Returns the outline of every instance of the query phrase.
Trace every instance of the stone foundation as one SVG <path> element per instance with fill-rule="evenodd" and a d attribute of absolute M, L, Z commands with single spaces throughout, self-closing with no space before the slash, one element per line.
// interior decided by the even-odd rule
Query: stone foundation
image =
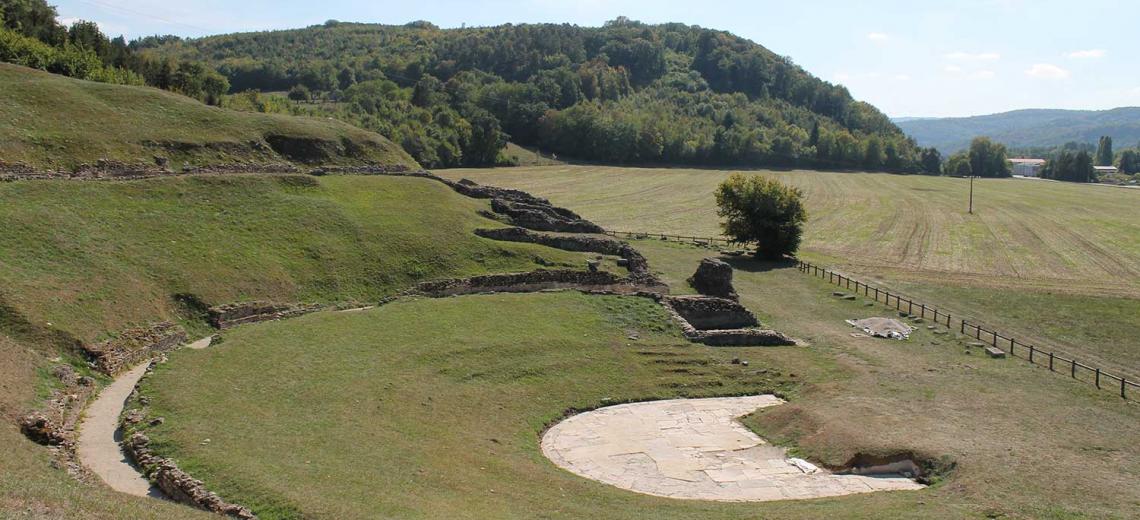
<path fill-rule="evenodd" d="M 670 314 L 679 324 L 685 337 L 691 341 L 712 346 L 788 346 L 796 344 L 795 340 L 775 330 L 748 327 L 758 327 L 759 323 L 752 313 L 735 301 L 720 298 L 701 296 L 661 297 L 661 302 Z"/>
<path fill-rule="evenodd" d="M 149 439 L 144 433 L 136 432 L 123 442 L 124 451 L 131 459 L 155 485 L 172 500 L 208 511 L 242 519 L 255 519 L 256 517 L 251 510 L 243 506 L 227 502 L 216 494 L 207 490 L 202 482 L 193 478 L 188 474 L 180 469 L 169 459 L 158 456 L 149 447 Z"/>
<path fill-rule="evenodd" d="M 435 297 L 494 292 L 536 292 L 544 290 L 565 289 L 574 289 L 589 292 L 603 292 L 617 294 L 656 293 L 660 295 L 668 291 L 667 285 L 646 285 L 629 278 L 624 278 L 608 272 L 595 272 L 571 270 L 538 270 L 533 272 L 485 275 L 468 278 L 426 282 L 417 285 L 411 293 L 417 293 Z"/>
<path fill-rule="evenodd" d="M 572 212 L 552 205 L 517 201 L 497 198 L 492 200 L 492 210 L 497 213 L 505 215 L 517 226 L 540 231 L 548 231 L 578 233 L 603 233 L 604 229 L 597 225 L 581 218 Z"/>
<path fill-rule="evenodd" d="M 695 328 L 699 330 L 732 329 L 758 326 L 759 323 L 754 314 L 742 305 L 732 300 L 722 298 L 703 296 L 675 296 L 664 299 L 664 303 L 671 308 Z"/>
<path fill-rule="evenodd" d="M 627 243 L 605 237 L 598 237 L 567 235 L 554 235 L 546 233 L 541 233 L 518 227 L 493 229 L 478 229 L 474 231 L 476 235 L 496 240 L 514 242 L 533 243 L 567 251 L 584 252 L 592 252 L 620 257 L 626 261 L 627 267 L 632 274 L 641 274 L 649 272 L 648 262 L 643 255 Z"/>
<path fill-rule="evenodd" d="M 208 322 L 217 329 L 225 329 L 242 324 L 281 319 L 293 317 L 321 310 L 324 306 L 317 304 L 284 304 L 260 301 L 251 302 L 233 303 L 208 308 Z"/>
<path fill-rule="evenodd" d="M 188 339 L 186 332 L 181 327 L 169 322 L 162 322 L 151 326 L 134 328 L 123 331 L 116 338 L 94 345 L 85 346 L 86 353 L 91 359 L 95 369 L 112 376 L 128 367 L 133 366 L 157 354 L 173 350 Z"/>

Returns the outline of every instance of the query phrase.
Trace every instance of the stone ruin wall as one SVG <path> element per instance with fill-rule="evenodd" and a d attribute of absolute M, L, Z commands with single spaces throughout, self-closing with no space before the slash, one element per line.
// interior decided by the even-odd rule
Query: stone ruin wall
<path fill-rule="evenodd" d="M 95 369 L 109 375 L 114 375 L 157 354 L 174 350 L 188 339 L 186 332 L 179 326 L 169 322 L 162 322 L 150 326 L 133 328 L 122 331 L 115 338 L 93 345 L 86 345 L 84 349 L 94 365 Z"/>
<path fill-rule="evenodd" d="M 207 312 L 207 319 L 210 325 L 218 329 L 225 329 L 243 324 L 289 318 L 322 310 L 324 306 L 317 304 L 285 304 L 261 301 L 253 301 L 228 304 L 210 307 Z"/>
<path fill-rule="evenodd" d="M 606 292 L 615 294 L 658 293 L 668 292 L 667 285 L 645 285 L 609 272 L 595 272 L 572 270 L 538 270 L 533 272 L 484 275 L 467 278 L 418 283 L 413 292 L 435 297 L 494 292 L 535 292 L 544 290 L 567 289 L 575 289 L 590 292 Z"/>
<path fill-rule="evenodd" d="M 133 432 L 122 442 L 123 450 L 131 461 L 171 500 L 204 510 L 244 520 L 251 520 L 257 518 L 249 508 L 228 502 L 206 488 L 203 482 L 192 477 L 177 466 L 173 460 L 157 455 L 150 446 L 150 439 L 141 430 L 146 423 L 148 398 L 140 394 L 141 379 L 132 393 L 131 401 L 140 406 L 132 409 L 124 415 L 120 427 L 125 432 Z M 152 362 L 144 378 L 149 375 L 154 366 Z"/>

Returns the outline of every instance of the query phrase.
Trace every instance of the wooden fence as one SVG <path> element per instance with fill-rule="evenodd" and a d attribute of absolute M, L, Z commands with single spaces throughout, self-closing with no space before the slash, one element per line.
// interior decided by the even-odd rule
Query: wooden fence
<path fill-rule="evenodd" d="M 730 246 L 734 244 L 729 239 L 722 237 L 707 237 L 689 236 L 644 232 L 638 232 L 605 230 L 605 234 L 618 238 L 643 239 L 658 239 L 663 240 L 686 241 L 694 243 L 701 243 L 714 246 Z"/>
<path fill-rule="evenodd" d="M 1140 388 L 1140 381 L 1128 380 L 1125 376 L 1112 374 L 1098 367 L 1094 367 L 1004 335 L 962 316 L 956 318 L 950 313 L 924 303 L 917 302 L 910 298 L 873 286 L 839 273 L 802 261 L 797 261 L 798 269 L 803 273 L 826 279 L 830 283 L 842 287 L 889 306 L 893 304 L 896 310 L 927 319 L 974 338 L 979 342 L 997 348 L 1007 349 L 1007 355 L 1024 359 L 1037 366 L 1047 367 L 1052 372 L 1067 372 L 1071 378 L 1089 382 L 1100 388 L 1118 389 L 1121 398 L 1128 398 L 1128 393 Z"/>

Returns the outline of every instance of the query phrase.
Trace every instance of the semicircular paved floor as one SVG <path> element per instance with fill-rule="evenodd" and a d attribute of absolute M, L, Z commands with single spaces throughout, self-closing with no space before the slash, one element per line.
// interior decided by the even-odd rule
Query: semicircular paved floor
<path fill-rule="evenodd" d="M 762 501 L 816 498 L 877 491 L 922 489 L 923 485 L 902 476 L 875 476 L 837 475 L 785 455 L 785 449 L 772 446 L 735 420 L 760 408 L 782 404 L 783 400 L 771 395 L 741 397 L 669 400 L 626 404 L 603 408 L 573 416 L 555 425 L 544 434 L 541 443 L 543 453 L 557 465 L 581 476 L 640 493 L 676 498 L 728 501 Z"/>

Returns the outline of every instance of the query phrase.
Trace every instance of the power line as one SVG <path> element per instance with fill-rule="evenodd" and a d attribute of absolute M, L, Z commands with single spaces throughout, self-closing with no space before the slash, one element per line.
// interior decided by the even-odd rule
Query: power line
<path fill-rule="evenodd" d="M 81 2 L 98 8 L 116 13 L 121 15 L 125 14 L 137 16 L 160 22 L 168 25 L 181 26 L 205 33 L 209 33 L 214 32 L 214 30 L 182 22 L 179 22 L 156 16 L 155 15 L 131 9 L 117 5 L 110 4 L 96 0 L 78 0 Z"/>

